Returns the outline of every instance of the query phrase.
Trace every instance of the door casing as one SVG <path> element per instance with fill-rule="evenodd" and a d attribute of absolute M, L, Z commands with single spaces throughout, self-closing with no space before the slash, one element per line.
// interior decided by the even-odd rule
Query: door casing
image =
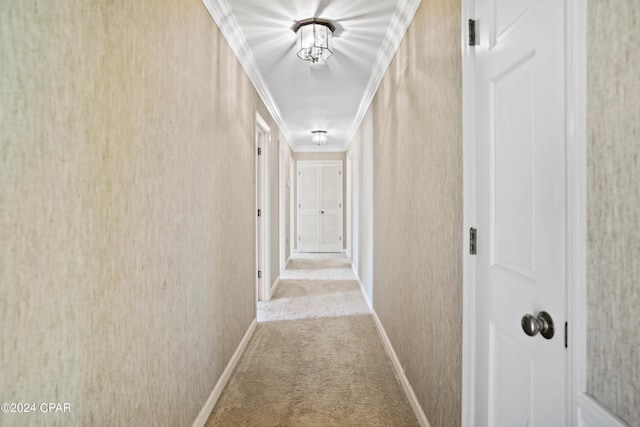
<path fill-rule="evenodd" d="M 270 128 L 264 119 L 256 112 L 255 133 L 255 147 L 256 163 L 255 167 L 256 175 L 256 206 L 254 213 L 256 220 L 256 301 L 267 300 L 270 298 L 269 261 L 270 258 L 269 249 L 269 159 L 268 155 L 271 137 L 271 132 Z M 258 271 L 261 271 L 261 279 L 258 278 Z M 261 155 L 258 155 L 258 148 L 261 148 Z M 257 214 L 259 209 L 261 212 L 261 218 Z M 258 226 L 260 221 L 262 222 L 262 227 Z"/>

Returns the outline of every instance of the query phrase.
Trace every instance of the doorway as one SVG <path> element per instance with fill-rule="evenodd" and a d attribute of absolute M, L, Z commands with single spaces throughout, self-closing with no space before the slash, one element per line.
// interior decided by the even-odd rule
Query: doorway
<path fill-rule="evenodd" d="M 269 288 L 270 286 L 269 281 L 269 214 L 268 155 L 271 136 L 269 127 L 264 119 L 256 112 L 255 140 L 256 148 L 256 163 L 255 167 L 256 173 L 256 297 L 257 301 L 261 301 L 268 300 L 270 296 Z"/>

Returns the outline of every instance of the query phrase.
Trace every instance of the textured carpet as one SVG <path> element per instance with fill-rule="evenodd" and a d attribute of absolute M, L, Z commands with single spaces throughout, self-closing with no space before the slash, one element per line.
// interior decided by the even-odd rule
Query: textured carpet
<path fill-rule="evenodd" d="M 208 420 L 207 426 L 414 426 L 418 425 L 394 372 L 357 283 L 354 279 L 350 264 L 344 256 L 298 256 L 290 262 L 273 300 L 259 305 L 259 324 L 243 355 Z"/>

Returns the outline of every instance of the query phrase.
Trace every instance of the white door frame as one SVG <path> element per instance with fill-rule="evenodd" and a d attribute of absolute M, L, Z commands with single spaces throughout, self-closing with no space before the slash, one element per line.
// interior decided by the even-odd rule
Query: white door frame
<path fill-rule="evenodd" d="M 289 154 L 289 179 L 288 183 L 289 205 L 289 223 L 289 257 L 296 252 L 296 233 L 295 229 L 296 221 L 296 215 L 295 217 L 296 210 L 295 208 L 296 204 L 294 186 L 296 181 L 295 178 L 295 164 L 294 160 L 293 155 Z"/>
<path fill-rule="evenodd" d="M 587 125 L 586 121 L 587 57 L 587 4 L 582 0 L 565 0 L 567 17 L 566 63 L 567 93 L 566 129 L 567 165 L 567 315 L 569 321 L 567 370 L 566 426 L 625 427 L 620 421 L 595 400 L 586 394 L 586 362 L 587 312 L 586 290 L 587 211 L 586 207 L 587 185 Z M 463 194 L 464 202 L 463 225 L 463 310 L 462 427 L 473 427 L 475 350 L 474 344 L 475 259 L 469 252 L 469 228 L 476 224 L 475 175 L 474 71 L 475 55 L 473 47 L 468 46 L 468 19 L 473 19 L 475 14 L 474 0 L 462 0 L 462 70 L 463 92 Z"/>
<path fill-rule="evenodd" d="M 286 245 L 286 197 L 287 194 L 285 170 L 285 143 L 280 140 L 279 143 L 279 211 L 278 215 L 279 217 L 279 265 L 280 271 L 284 270 L 287 262 Z"/>
<path fill-rule="evenodd" d="M 256 300 L 269 300 L 270 296 L 270 278 L 269 267 L 270 263 L 269 242 L 269 166 L 269 150 L 271 138 L 271 132 L 270 128 L 264 119 L 256 112 L 255 138 L 256 150 L 256 209 L 254 212 L 256 216 Z M 257 214 L 258 209 L 261 209 L 262 221 L 262 235 L 258 237 Z M 259 281 L 257 277 L 257 271 L 262 271 L 262 285 L 259 290 Z M 260 156 L 257 155 L 259 145 L 262 138 L 262 152 Z M 259 255 L 258 251 L 262 252 L 262 265 L 260 265 Z M 258 177 L 259 163 L 261 166 L 262 174 Z"/>
<path fill-rule="evenodd" d="M 345 245 L 346 256 L 351 260 L 352 244 L 352 175 L 352 159 L 350 155 L 346 160 L 346 170 L 345 174 L 346 184 L 346 193 L 344 198 L 344 202 L 346 209 L 346 231 L 343 244 Z"/>

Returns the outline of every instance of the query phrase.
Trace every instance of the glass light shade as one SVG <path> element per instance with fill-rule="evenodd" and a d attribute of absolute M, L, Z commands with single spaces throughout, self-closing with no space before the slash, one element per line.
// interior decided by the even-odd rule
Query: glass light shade
<path fill-rule="evenodd" d="M 312 134 L 312 142 L 317 145 L 321 145 L 327 142 L 327 132 L 318 130 L 319 131 L 313 131 Z"/>
<path fill-rule="evenodd" d="M 335 27 L 329 22 L 316 19 L 308 19 L 310 20 L 300 21 L 297 25 L 297 42 L 298 50 L 297 54 L 301 59 L 313 62 L 326 61 L 332 54 L 333 49 L 332 44 L 332 34 Z"/>

